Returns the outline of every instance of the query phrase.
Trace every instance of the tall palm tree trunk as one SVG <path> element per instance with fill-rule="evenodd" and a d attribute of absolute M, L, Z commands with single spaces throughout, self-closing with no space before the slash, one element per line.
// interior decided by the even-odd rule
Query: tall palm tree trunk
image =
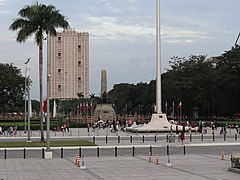
<path fill-rule="evenodd" d="M 43 63 L 43 42 L 42 37 L 40 37 L 39 50 L 39 86 L 40 90 L 39 88 L 40 94 L 40 116 L 41 132 L 41 141 L 44 141 L 44 137 L 43 124 L 43 119 L 42 104 L 42 79 Z"/>

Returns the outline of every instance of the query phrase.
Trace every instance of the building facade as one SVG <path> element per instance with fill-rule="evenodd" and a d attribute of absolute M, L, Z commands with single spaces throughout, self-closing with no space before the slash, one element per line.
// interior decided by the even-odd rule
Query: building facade
<path fill-rule="evenodd" d="M 89 95 L 89 32 L 77 32 L 73 29 L 67 29 L 62 32 L 57 33 L 57 36 L 51 36 L 48 40 L 48 53 L 50 78 L 50 98 L 55 99 L 69 99 L 78 98 L 78 93 L 82 93 L 82 94 L 86 99 Z"/>

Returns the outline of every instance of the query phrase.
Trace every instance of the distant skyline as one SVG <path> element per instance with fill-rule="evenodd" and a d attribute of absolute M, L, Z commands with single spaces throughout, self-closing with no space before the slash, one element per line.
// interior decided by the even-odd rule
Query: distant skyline
<path fill-rule="evenodd" d="M 100 96 L 101 86 L 101 69 L 107 69 L 108 90 L 112 89 L 114 84 L 123 83 L 135 83 L 144 82 L 148 83 L 156 77 L 155 69 L 155 48 L 156 0 L 70 0 L 66 1 L 62 0 L 39 0 L 38 3 L 50 4 L 54 5 L 63 15 L 67 16 L 71 27 L 75 29 L 79 32 L 89 32 L 90 36 L 90 94 L 94 93 Z M 161 56 L 162 72 L 167 68 L 169 68 L 168 63 L 172 56 L 188 57 L 191 55 L 207 55 L 208 57 L 220 55 L 231 48 L 234 44 L 240 29 L 240 23 L 238 20 L 240 1 L 236 0 L 161 0 Z M 16 42 L 16 33 L 8 29 L 13 20 L 18 17 L 17 12 L 26 5 L 30 5 L 36 2 L 32 0 L 0 0 L 0 63 L 12 63 L 23 70 L 23 76 L 25 68 L 24 63 L 30 56 L 31 60 L 31 78 L 33 81 L 33 86 L 31 92 L 31 99 L 39 99 L 38 70 L 38 47 L 32 38 L 21 44 Z M 46 42 L 44 46 L 44 96 L 46 96 Z"/>

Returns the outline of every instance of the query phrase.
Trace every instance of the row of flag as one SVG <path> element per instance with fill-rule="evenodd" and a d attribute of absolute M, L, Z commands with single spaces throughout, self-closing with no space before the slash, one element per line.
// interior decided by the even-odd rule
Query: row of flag
<path fill-rule="evenodd" d="M 85 110 L 89 109 L 92 110 L 92 101 L 89 105 L 89 103 L 80 103 L 80 108 L 79 106 L 77 107 L 81 110 L 87 109 Z M 42 112 L 45 113 L 47 112 L 47 98 L 46 98 L 43 103 Z M 53 117 L 56 117 L 56 108 L 57 110 L 56 100 L 54 100 L 53 109 Z"/>
<path fill-rule="evenodd" d="M 182 105 L 182 101 L 180 101 L 177 107 L 177 109 L 181 109 Z M 165 111 L 167 112 L 168 107 L 168 103 L 166 101 L 165 106 Z M 157 112 L 157 107 L 154 103 L 154 112 Z M 174 100 L 172 106 L 174 110 L 175 108 L 175 103 Z"/>

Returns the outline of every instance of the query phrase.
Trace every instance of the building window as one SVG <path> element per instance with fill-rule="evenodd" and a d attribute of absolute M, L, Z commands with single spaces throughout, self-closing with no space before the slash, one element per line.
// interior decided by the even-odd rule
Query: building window
<path fill-rule="evenodd" d="M 61 85 L 58 85 L 58 90 L 61 90 Z"/>
<path fill-rule="evenodd" d="M 58 40 L 59 41 L 61 41 L 61 37 L 59 35 Z"/>
<path fill-rule="evenodd" d="M 81 47 L 81 44 L 78 44 L 78 48 L 80 51 Z"/>
<path fill-rule="evenodd" d="M 61 69 L 58 69 L 58 74 L 62 73 L 61 72 Z"/>
<path fill-rule="evenodd" d="M 58 53 L 58 57 L 61 57 L 61 53 Z"/>
<path fill-rule="evenodd" d="M 81 77 L 78 77 L 78 81 L 81 81 Z"/>
<path fill-rule="evenodd" d="M 78 61 L 78 66 L 81 66 L 81 61 Z"/>

